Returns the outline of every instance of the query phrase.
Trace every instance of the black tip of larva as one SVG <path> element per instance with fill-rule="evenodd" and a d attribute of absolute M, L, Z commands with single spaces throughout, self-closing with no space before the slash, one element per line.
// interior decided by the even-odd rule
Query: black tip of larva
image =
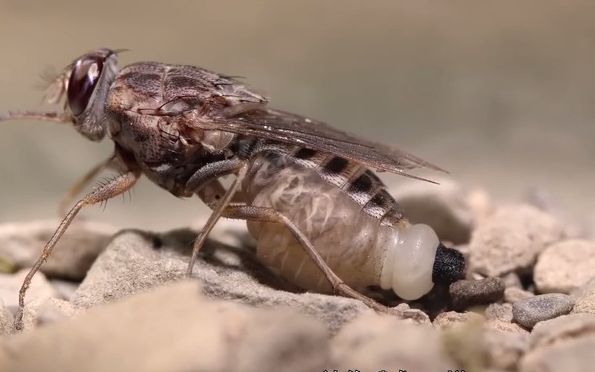
<path fill-rule="evenodd" d="M 449 284 L 464 278 L 465 264 L 465 260 L 461 252 L 454 249 L 445 247 L 441 242 L 437 249 L 433 267 L 432 278 L 433 283 L 438 284 Z"/>

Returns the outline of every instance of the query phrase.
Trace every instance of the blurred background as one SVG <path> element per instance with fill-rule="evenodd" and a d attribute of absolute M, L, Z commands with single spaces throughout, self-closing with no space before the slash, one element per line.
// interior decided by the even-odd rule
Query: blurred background
<path fill-rule="evenodd" d="M 100 46 L 132 49 L 121 55 L 121 65 L 143 60 L 197 65 L 224 73 L 246 77 L 246 83 L 271 97 L 272 105 L 329 122 L 335 126 L 369 138 L 396 145 L 448 169 L 455 180 L 468 187 L 482 187 L 500 201 L 521 200 L 534 189 L 545 193 L 572 219 L 595 225 L 595 42 L 595 2 L 575 0 L 543 1 L 524 0 L 491 2 L 463 1 L 221 1 L 92 1 L 66 0 L 42 1 L 0 0 L 0 110 L 41 108 L 40 73 L 50 66 L 60 69 L 82 53 Z M 0 125 L 0 222 L 55 217 L 60 198 L 77 178 L 112 152 L 111 142 L 91 143 L 70 128 L 48 123 L 10 122 Z M 126 227 L 143 227 L 161 230 L 187 225 L 206 211 L 198 199 L 179 200 L 144 180 L 134 191 L 131 202 L 114 199 L 105 211 L 96 208 L 84 214 Z M 400 178 L 388 175 L 388 182 L 400 182 Z"/>

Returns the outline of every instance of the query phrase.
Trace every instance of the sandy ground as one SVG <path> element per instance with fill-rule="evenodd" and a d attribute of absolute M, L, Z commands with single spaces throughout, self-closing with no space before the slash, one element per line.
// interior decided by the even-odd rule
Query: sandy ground
<path fill-rule="evenodd" d="M 271 97 L 274 106 L 319 118 L 366 137 L 390 142 L 447 168 L 453 178 L 466 185 L 483 187 L 502 200 L 519 200 L 532 190 L 541 190 L 570 218 L 595 226 L 594 162 L 595 76 L 592 71 L 595 60 L 595 4 L 576 0 L 544 3 L 536 1 L 499 2 L 489 5 L 468 1 L 447 3 L 377 1 L 363 8 L 358 1 L 326 2 L 306 1 L 292 4 L 270 1 L 253 2 L 177 1 L 162 3 L 103 1 L 99 3 L 63 0 L 48 2 L 0 0 L 0 44 L 3 56 L 0 71 L 0 111 L 39 107 L 41 93 L 37 88 L 40 73 L 48 66 L 62 67 L 78 55 L 97 46 L 126 47 L 133 50 L 122 55 L 123 65 L 140 59 L 201 65 L 218 71 L 247 77 L 246 81 Z M 111 143 L 91 144 L 69 128 L 37 123 L 5 123 L 0 128 L 0 222 L 55 216 L 60 197 L 76 178 L 110 153 Z M 85 213 L 120 225 L 162 229 L 186 225 L 205 210 L 197 200 L 179 201 L 145 181 L 133 192 L 132 202 L 112 201 L 106 210 Z M 390 177 L 388 182 L 401 182 L 398 178 Z"/>

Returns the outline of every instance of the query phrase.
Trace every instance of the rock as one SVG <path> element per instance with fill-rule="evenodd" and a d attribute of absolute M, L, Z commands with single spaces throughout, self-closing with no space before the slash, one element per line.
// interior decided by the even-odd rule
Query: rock
<path fill-rule="evenodd" d="M 518 274 L 513 272 L 510 272 L 500 277 L 504 283 L 505 287 L 508 288 L 514 287 L 523 289 L 522 288 L 522 283 L 520 278 Z"/>
<path fill-rule="evenodd" d="M 526 270 L 534 265 L 538 254 L 544 250 L 546 246 L 561 239 L 563 235 L 563 227 L 555 218 L 533 207 L 523 205 L 500 208 L 473 232 L 470 244 L 470 258 L 469 262 L 471 271 L 476 271 L 487 276 L 499 276 L 510 272 Z"/>
<path fill-rule="evenodd" d="M 590 336 L 567 340 L 567 341 L 551 345 L 547 347 L 539 348 L 525 354 L 521 360 L 519 370 L 521 372 L 552 372 L 556 371 L 575 372 L 591 372 L 595 363 L 595 336 Z"/>
<path fill-rule="evenodd" d="M 561 316 L 554 319 L 544 321 L 537 324 L 533 329 L 529 340 L 531 349 L 547 346 L 559 342 L 563 342 L 570 339 L 591 335 L 595 335 L 595 316 L 590 314 L 571 314 Z"/>
<path fill-rule="evenodd" d="M 580 240 L 567 240 L 559 242 L 548 247 L 539 257 L 534 272 L 534 280 L 539 292 L 544 293 L 558 292 L 561 293 L 569 293 L 573 290 L 585 284 L 590 280 L 595 277 L 595 242 Z"/>
<path fill-rule="evenodd" d="M 585 313 L 594 314 L 595 316 L 595 294 L 590 294 L 592 295 L 585 296 L 578 299 L 577 299 L 572 311 L 572 313 Z"/>
<path fill-rule="evenodd" d="M 391 317 L 375 314 L 368 314 L 359 317 L 345 326 L 334 338 L 331 345 L 332 355 L 332 363 L 327 370 L 346 370 L 377 371 L 383 369 L 389 371 L 396 371 L 405 369 L 409 371 L 435 371 L 442 370 L 446 366 L 456 365 L 446 355 L 438 332 L 430 327 L 424 326 L 416 326 Z"/>
<path fill-rule="evenodd" d="M 238 362 L 236 370 L 241 371 L 277 371 L 279 366 L 283 366 L 284 370 L 294 371 L 313 370 L 320 370 L 320 366 L 328 364 L 328 336 L 319 324 L 304 318 L 297 318 L 298 322 L 294 321 L 289 329 L 283 329 L 288 317 L 284 314 L 278 313 L 271 314 L 263 313 L 242 338 L 237 357 Z M 270 367 L 264 369 L 263 361 Z M 270 347 L 273 341 L 275 347 Z M 311 342 L 303 342 L 307 340 Z"/>
<path fill-rule="evenodd" d="M 75 315 L 76 311 L 70 302 L 56 298 L 40 298 L 32 301 L 25 307 L 23 315 L 23 330 L 29 330 L 35 327 L 70 318 Z"/>
<path fill-rule="evenodd" d="M 246 362 L 254 363 L 251 367 L 263 371 L 277 371 L 279 366 L 271 363 L 279 363 L 292 371 L 315 370 L 322 371 L 328 360 L 328 336 L 322 324 L 288 309 L 277 311 L 259 310 L 231 302 L 211 301 L 204 298 L 197 282 L 186 280 L 125 299 L 120 302 L 94 308 L 71 319 L 55 323 L 0 341 L 0 371 L 30 371 L 45 370 L 51 365 L 54 370 L 65 372 L 80 371 L 83 365 L 85 371 L 224 371 L 243 370 Z M 245 356 L 248 348 L 255 350 L 253 355 Z M 250 360 L 239 360 L 239 357 L 250 357 Z"/>
<path fill-rule="evenodd" d="M 321 366 L 328 365 L 330 357 L 329 336 L 322 324 L 306 317 L 300 316 L 294 316 L 292 312 L 288 314 L 282 311 L 259 311 L 251 318 L 250 323 L 242 334 L 234 358 L 237 362 L 229 371 L 235 370 L 249 372 L 272 371 L 293 371 L 297 372 L 306 371 L 322 371 Z M 291 324 L 286 324 L 289 320 Z"/>
<path fill-rule="evenodd" d="M 512 287 L 507 287 L 504 292 L 504 301 L 509 303 L 513 303 L 518 301 L 521 300 L 535 296 L 534 294 L 528 291 L 524 290 L 520 288 Z"/>
<path fill-rule="evenodd" d="M 595 277 L 580 287 L 575 289 L 571 292 L 571 296 L 576 299 L 577 299 L 595 294 Z"/>
<path fill-rule="evenodd" d="M 595 314 L 595 277 L 580 287 L 572 291 L 571 296 L 576 300 L 572 313 L 586 313 Z"/>
<path fill-rule="evenodd" d="M 527 328 L 531 328 L 539 322 L 557 317 L 569 313 L 574 305 L 574 301 L 570 296 L 563 294 L 553 294 L 547 294 L 539 295 L 515 302 L 512 306 L 513 316 L 514 321 Z"/>
<path fill-rule="evenodd" d="M 484 344 L 487 351 L 488 359 L 488 365 L 492 368 L 497 368 L 505 370 L 516 370 L 516 367 L 521 357 L 526 351 L 528 348 L 528 343 L 529 335 L 526 333 L 515 333 L 499 331 L 498 330 L 487 328 L 484 334 Z"/>
<path fill-rule="evenodd" d="M 503 332 L 512 333 L 517 333 L 524 334 L 528 335 L 530 333 L 525 329 L 520 326 L 520 325 L 506 321 L 499 320 L 498 318 L 494 320 L 489 320 L 484 324 L 484 328 Z"/>
<path fill-rule="evenodd" d="M 486 318 L 489 320 L 500 320 L 506 322 L 512 322 L 513 317 L 512 312 L 512 305 L 509 303 L 503 303 L 501 304 L 497 303 L 493 303 L 488 306 L 485 311 Z"/>
<path fill-rule="evenodd" d="M 406 216 L 413 223 L 424 223 L 429 225 L 434 229 L 441 240 L 457 244 L 468 243 L 473 222 L 473 215 L 467 199 L 467 194 L 461 186 L 449 180 L 441 181 L 439 185 L 427 183 L 412 182 L 399 187 L 393 193 Z"/>
<path fill-rule="evenodd" d="M 4 302 L 6 307 L 13 313 L 17 312 L 18 306 L 18 296 L 20 288 L 29 270 L 28 269 L 24 269 L 14 274 L 0 274 L 0 299 Z M 51 297 L 58 297 L 58 294 L 45 277 L 43 273 L 39 272 L 33 277 L 33 279 L 25 297 L 25 303 L 26 305 L 35 300 L 44 300 Z"/>
<path fill-rule="evenodd" d="M 99 253 L 107 244 L 116 231 L 114 227 L 96 222 L 86 221 L 76 221 L 69 227 L 56 246 L 52 254 L 40 270 L 48 276 L 73 280 L 82 280 L 91 265 Z M 55 220 L 39 221 L 27 223 L 0 224 L 0 256 L 11 262 L 18 268 L 31 267 L 46 243 L 51 237 L 58 226 L 59 222 Z"/>
<path fill-rule="evenodd" d="M 72 297 L 76 291 L 80 283 L 55 279 L 49 281 L 61 298 L 65 300 L 70 301 Z"/>
<path fill-rule="evenodd" d="M 458 325 L 470 321 L 483 321 L 483 317 L 477 313 L 468 311 L 463 313 L 452 311 L 447 311 L 449 312 L 444 312 L 437 315 L 432 324 L 438 328 L 446 328 Z"/>
<path fill-rule="evenodd" d="M 295 288 L 282 281 L 258 263 L 249 251 L 222 245 L 209 240 L 202 256 L 195 265 L 193 275 L 203 283 L 203 290 L 208 296 L 221 299 L 230 299 L 247 304 L 262 307 L 272 307 L 285 306 L 302 311 L 323 321 L 333 334 L 345 323 L 361 313 L 373 312 L 360 301 L 343 297 L 309 293 L 296 294 L 285 290 L 295 290 Z M 123 232 L 117 235 L 106 249 L 98 258 L 74 295 L 72 301 L 76 307 L 88 307 L 112 301 L 184 277 L 189 258 L 191 244 L 195 236 L 191 231 L 181 230 L 162 235 L 157 235 L 131 231 Z M 403 317 L 420 317 L 419 311 L 400 312 Z"/>
<path fill-rule="evenodd" d="M 447 366 L 443 366 L 442 370 L 451 368 L 468 371 L 482 371 L 487 369 L 489 359 L 484 340 L 484 322 L 480 320 L 472 319 L 470 321 L 461 323 L 455 326 L 442 329 L 442 342 L 449 356 L 454 360 L 454 364 Z"/>
<path fill-rule="evenodd" d="M 14 319 L 12 314 L 9 310 L 4 304 L 0 298 L 0 336 L 3 336 L 12 334 L 14 330 L 13 325 Z"/>
<path fill-rule="evenodd" d="M 451 284 L 449 288 L 449 292 L 451 296 L 453 307 L 456 309 L 464 309 L 471 305 L 486 304 L 499 301 L 503 298 L 504 290 L 504 283 L 498 278 L 493 277 L 480 280 L 460 280 Z"/>

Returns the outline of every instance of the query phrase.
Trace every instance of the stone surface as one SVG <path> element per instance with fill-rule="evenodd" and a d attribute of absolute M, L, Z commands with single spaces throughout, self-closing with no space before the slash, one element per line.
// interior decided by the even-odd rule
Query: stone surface
<path fill-rule="evenodd" d="M 72 304 L 69 302 L 58 298 L 54 298 L 40 298 L 32 301 L 26 305 L 23 315 L 23 330 L 29 330 L 35 327 L 67 319 L 75 315 L 76 311 Z"/>
<path fill-rule="evenodd" d="M 456 309 L 464 309 L 470 306 L 480 304 L 487 304 L 501 300 L 503 297 L 505 287 L 501 279 L 492 277 L 480 280 L 461 280 L 451 284 L 449 288 L 449 292 L 451 296 L 453 307 Z"/>
<path fill-rule="evenodd" d="M 394 195 L 407 218 L 413 223 L 424 223 L 429 225 L 434 229 L 441 240 L 457 244 L 468 243 L 473 223 L 473 214 L 467 198 L 467 193 L 461 186 L 450 180 L 439 180 L 440 185 L 416 182 L 407 183 L 395 189 L 390 194 Z"/>
<path fill-rule="evenodd" d="M 505 370 L 515 370 L 520 359 L 528 348 L 528 343 L 529 335 L 525 333 L 514 333 L 498 330 L 491 328 L 487 328 L 484 334 L 484 344 L 487 351 L 488 359 L 488 365 L 492 368 L 497 368 Z"/>
<path fill-rule="evenodd" d="M 321 366 L 327 366 L 330 362 L 329 336 L 322 324 L 304 316 L 295 316 L 292 311 L 288 313 L 281 311 L 257 311 L 251 319 L 240 336 L 237 349 L 233 356 L 235 360 L 233 367 L 227 370 L 232 371 L 258 372 L 265 371 L 275 372 L 280 370 L 297 372 L 306 371 L 322 371 Z"/>
<path fill-rule="evenodd" d="M 76 280 L 82 279 L 97 256 L 106 245 L 116 231 L 114 227 L 100 223 L 80 220 L 73 223 L 59 241 L 50 257 L 40 270 L 50 277 L 55 277 Z M 16 223 L 0 225 L 0 257 L 12 263 L 18 268 L 31 267 L 44 246 L 53 234 L 59 224 L 58 220 L 45 220 L 26 223 Z"/>
<path fill-rule="evenodd" d="M 509 303 L 513 303 L 517 301 L 532 297 L 534 296 L 534 294 L 528 291 L 524 290 L 520 288 L 512 287 L 507 287 L 504 292 L 504 301 L 508 302 Z"/>
<path fill-rule="evenodd" d="M 520 278 L 518 274 L 514 272 L 510 272 L 500 277 L 504 283 L 505 287 L 508 288 L 522 288 L 522 284 Z"/>
<path fill-rule="evenodd" d="M 539 295 L 515 302 L 512 307 L 514 321 L 527 328 L 531 328 L 539 322 L 557 317 L 569 313 L 574 305 L 574 301 L 570 296 L 563 294 L 553 294 L 547 294 Z"/>
<path fill-rule="evenodd" d="M 443 348 L 439 333 L 429 326 L 417 326 L 392 317 L 373 314 L 369 314 L 360 317 L 346 325 L 334 338 L 331 345 L 332 355 L 332 362 L 327 369 L 331 370 L 335 369 L 343 371 L 349 370 L 376 371 L 383 369 L 389 371 L 397 371 L 402 368 L 411 371 L 434 371 L 445 370 L 447 366 L 455 366 L 454 362 L 448 358 Z"/>
<path fill-rule="evenodd" d="M 522 205 L 517 206 L 501 207 L 473 232 L 470 243 L 470 258 L 469 262 L 471 271 L 476 271 L 487 276 L 499 276 L 510 272 L 526 270 L 533 266 L 539 253 L 543 251 L 548 245 L 559 240 L 563 237 L 563 227 L 554 217 L 533 207 Z"/>
<path fill-rule="evenodd" d="M 493 320 L 488 320 L 484 325 L 485 328 L 509 333 L 517 333 L 524 334 L 528 335 L 529 333 L 526 329 L 515 323 L 512 323 L 508 321 L 504 321 L 497 319 Z"/>
<path fill-rule="evenodd" d="M 2 300 L 7 308 L 13 313 L 15 313 L 18 307 L 18 294 L 21 286 L 29 270 L 28 269 L 24 269 L 14 274 L 0 274 L 0 300 Z M 28 290 L 25 299 L 25 304 L 29 304 L 33 301 L 40 300 L 44 300 L 51 297 L 58 297 L 58 294 L 45 277 L 43 273 L 39 272 L 34 277 Z"/>
<path fill-rule="evenodd" d="M 524 355 L 520 363 L 519 372 L 554 372 L 558 371 L 571 372 L 591 372 L 595 363 L 595 336 L 587 336 L 568 340 L 562 343 L 558 343 L 545 347 L 536 349 Z"/>
<path fill-rule="evenodd" d="M 243 370 L 276 371 L 282 364 L 288 371 L 321 370 L 327 363 L 329 355 L 328 335 L 322 324 L 288 309 L 277 311 L 255 309 L 231 302 L 211 301 L 201 296 L 198 283 L 186 280 L 131 297 L 117 303 L 100 306 L 69 320 L 55 323 L 0 341 L 0 371 L 34 371 L 45 370 L 49 364 L 57 371 L 90 371 L 226 371 Z M 251 367 L 239 360 L 239 356 L 245 356 L 248 347 L 255 351 L 250 357 Z M 254 342 L 261 343 L 256 348 Z"/>
<path fill-rule="evenodd" d="M 571 296 L 576 299 L 577 299 L 595 294 L 595 277 L 594 277 L 586 283 L 571 292 Z"/>
<path fill-rule="evenodd" d="M 585 296 L 578 299 L 577 299 L 573 308 L 572 313 L 585 313 L 594 314 L 595 316 L 595 294 L 590 294 L 592 295 Z"/>
<path fill-rule="evenodd" d="M 513 317 L 512 310 L 512 304 L 508 303 L 493 303 L 488 306 L 485 311 L 485 315 L 488 320 L 500 320 L 506 322 L 512 322 Z"/>
<path fill-rule="evenodd" d="M 55 279 L 51 279 L 50 283 L 58 293 L 59 297 L 70 302 L 80 283 Z"/>
<path fill-rule="evenodd" d="M 530 341 L 530 347 L 533 349 L 545 346 L 575 338 L 590 335 L 595 335 L 595 315 L 587 314 L 569 314 L 538 323 L 531 332 Z"/>
<path fill-rule="evenodd" d="M 12 314 L 9 310 L 4 304 L 0 298 L 0 336 L 10 335 L 14 332 L 13 323 L 14 319 Z"/>
<path fill-rule="evenodd" d="M 447 311 L 449 312 L 444 312 L 437 315 L 432 324 L 436 327 L 441 328 L 446 328 L 470 321 L 482 321 L 484 318 L 480 315 L 474 312 L 470 312 L 470 311 L 462 313 L 453 311 Z"/>
<path fill-rule="evenodd" d="M 573 290 L 580 287 L 595 277 L 595 242 L 580 240 L 564 240 L 550 246 L 539 256 L 534 272 L 534 281 L 539 292 L 544 293 L 549 293 L 553 292 L 562 293 L 569 293 Z"/>
<path fill-rule="evenodd" d="M 360 314 L 373 311 L 359 301 L 342 297 L 308 293 L 293 293 L 282 289 L 296 289 L 283 282 L 256 262 L 251 252 L 219 244 L 210 240 L 204 250 L 202 258 L 198 260 L 194 268 L 193 275 L 203 283 L 205 293 L 213 298 L 228 299 L 256 306 L 265 307 L 287 306 L 299 310 L 322 320 L 334 334 L 346 322 Z M 120 232 L 99 257 L 74 295 L 72 300 L 76 307 L 88 307 L 112 301 L 184 277 L 189 258 L 191 243 L 196 235 L 184 229 L 159 236 L 135 231 Z M 418 322 L 427 322 L 427 316 L 420 320 L 420 311 L 403 311 L 403 316 L 411 318 Z"/>

